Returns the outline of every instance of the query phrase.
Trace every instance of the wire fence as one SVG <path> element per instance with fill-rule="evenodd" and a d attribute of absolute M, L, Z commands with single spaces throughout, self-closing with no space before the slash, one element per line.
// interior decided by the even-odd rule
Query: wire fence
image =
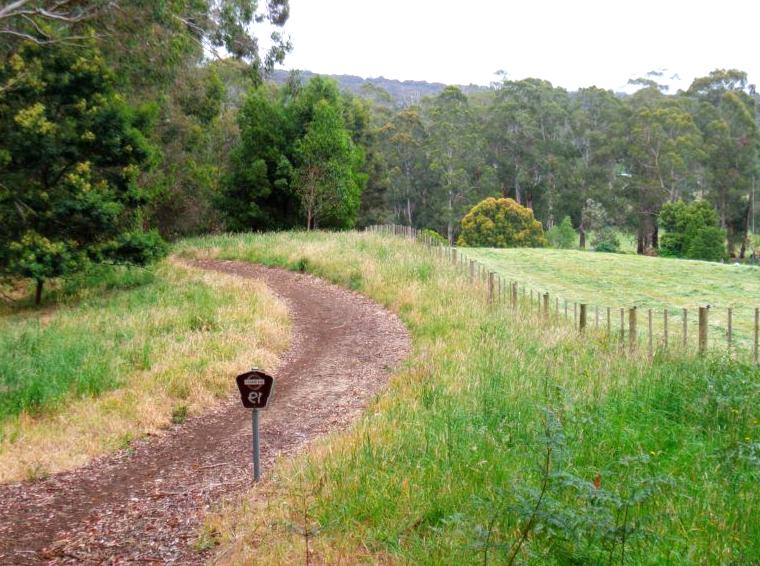
<path fill-rule="evenodd" d="M 651 308 L 635 305 L 602 305 L 571 300 L 532 285 L 502 276 L 482 263 L 467 257 L 466 252 L 413 227 L 390 224 L 367 227 L 366 232 L 397 236 L 418 242 L 427 248 L 442 261 L 449 263 L 478 290 L 485 292 L 489 303 L 506 306 L 518 312 L 542 318 L 548 321 L 570 323 L 582 335 L 601 335 L 611 340 L 617 340 L 632 353 L 645 353 L 651 358 L 659 351 L 676 350 L 703 354 L 709 351 L 723 351 L 737 359 L 748 359 L 756 364 L 760 363 L 760 307 L 749 307 L 739 311 L 734 307 L 718 307 L 705 304 L 688 308 L 676 307 Z M 748 311 L 751 319 L 740 326 L 751 329 L 749 333 L 736 331 L 737 315 L 747 317 Z"/>

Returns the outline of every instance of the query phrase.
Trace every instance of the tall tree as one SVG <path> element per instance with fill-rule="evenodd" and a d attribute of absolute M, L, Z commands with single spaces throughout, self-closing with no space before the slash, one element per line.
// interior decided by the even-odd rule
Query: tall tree
<path fill-rule="evenodd" d="M 97 49 L 93 46 L 50 49 L 30 44 L 15 53 L 13 64 L 0 69 L 0 81 L 14 84 L 14 88 L 0 95 L 0 253 L 0 273 L 31 278 L 36 281 L 36 303 L 40 300 L 44 281 L 82 269 L 88 262 L 117 261 L 144 263 L 161 254 L 162 244 L 156 236 L 140 232 L 141 208 L 150 200 L 150 193 L 140 189 L 136 182 L 140 169 L 154 161 L 154 151 L 144 135 L 149 123 L 146 116 L 128 107 L 114 91 L 112 77 Z"/>
<path fill-rule="evenodd" d="M 686 93 L 698 102 L 696 117 L 705 138 L 706 162 L 710 195 L 718 210 L 721 228 L 727 231 L 729 254 L 735 256 L 737 243 L 741 245 L 740 256 L 745 256 L 752 202 L 752 181 L 757 171 L 760 140 L 757 122 L 758 107 L 747 83 L 746 73 L 734 70 L 716 70 L 708 76 L 696 79 Z"/>
<path fill-rule="evenodd" d="M 431 163 L 431 169 L 439 178 L 438 184 L 440 195 L 436 203 L 442 209 L 448 241 L 453 243 L 455 239 L 455 226 L 464 211 L 493 189 L 494 180 L 484 158 L 484 144 L 466 97 L 457 87 L 447 87 L 444 91 L 430 102 L 427 113 L 429 121 L 429 148 Z"/>
<path fill-rule="evenodd" d="M 421 116 L 417 108 L 410 107 L 399 111 L 384 126 L 382 130 L 385 144 L 389 183 L 389 199 L 395 215 L 402 223 L 412 226 L 416 224 L 417 210 L 426 193 L 424 185 L 426 180 L 426 172 L 429 167 L 426 151 L 428 136 Z"/>
<path fill-rule="evenodd" d="M 606 217 L 606 211 L 617 211 L 617 220 L 622 221 L 625 210 L 625 202 L 620 197 L 621 180 L 618 175 L 620 156 L 623 152 L 622 134 L 625 130 L 625 116 L 623 102 L 612 92 L 592 87 L 580 89 L 572 96 L 571 109 L 572 141 L 577 156 L 572 169 L 574 182 L 567 183 L 568 189 L 558 196 L 558 207 L 577 221 L 579 234 L 579 247 L 585 248 L 587 230 L 599 229 L 607 223 L 598 221 L 602 217 Z"/>
<path fill-rule="evenodd" d="M 545 208 L 543 216 L 548 219 L 554 215 L 553 207 L 562 188 L 561 184 L 569 178 L 569 164 L 575 150 L 570 143 L 569 101 L 566 91 L 553 87 L 549 82 L 536 79 L 527 79 L 520 81 L 504 81 L 498 86 L 490 113 L 489 139 L 493 162 L 497 168 L 503 196 L 513 195 L 517 202 L 532 209 L 537 206 Z"/>
<path fill-rule="evenodd" d="M 328 100 L 321 100 L 315 105 L 312 118 L 307 126 L 305 136 L 296 142 L 295 151 L 298 163 L 295 173 L 294 187 L 299 198 L 304 212 L 307 230 L 318 227 L 323 218 L 331 217 L 335 223 L 344 227 L 352 227 L 357 212 L 363 182 L 356 176 L 356 166 L 361 163 L 363 156 L 353 143 L 343 121 L 339 106 L 330 104 Z"/>
<path fill-rule="evenodd" d="M 702 138 L 692 116 L 680 101 L 667 98 L 656 89 L 651 87 L 638 91 L 631 99 L 631 111 L 626 142 L 629 180 L 629 193 L 636 207 L 637 227 L 637 251 L 642 254 L 649 248 L 656 248 L 658 244 L 657 219 L 661 206 L 666 202 L 676 200 L 693 181 L 696 168 L 702 157 Z"/>

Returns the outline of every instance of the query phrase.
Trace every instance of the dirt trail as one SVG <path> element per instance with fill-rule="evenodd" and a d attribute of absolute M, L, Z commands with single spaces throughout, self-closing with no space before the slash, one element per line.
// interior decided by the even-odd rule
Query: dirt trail
<path fill-rule="evenodd" d="M 251 485 L 250 443 L 251 439 L 250 413 L 241 408 L 236 394 L 211 412 L 191 419 L 160 436 L 138 442 L 128 450 L 99 459 L 85 467 L 33 483 L 19 483 L 0 486 L 0 565 L 50 564 L 201 563 L 207 556 L 191 548 L 204 514 L 212 504 L 239 493 Z M 208 260 L 193 262 L 196 267 L 264 280 L 289 307 L 293 328 L 292 345 L 276 373 L 275 399 L 261 418 L 263 475 L 277 455 L 292 453 L 316 436 L 346 427 L 359 414 L 369 398 L 383 387 L 390 371 L 408 352 L 408 335 L 400 320 L 368 299 L 312 277 L 238 262 Z"/>

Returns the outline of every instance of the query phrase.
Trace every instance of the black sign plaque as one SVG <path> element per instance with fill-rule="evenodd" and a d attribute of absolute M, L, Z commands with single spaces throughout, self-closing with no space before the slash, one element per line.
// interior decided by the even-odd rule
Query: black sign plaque
<path fill-rule="evenodd" d="M 242 403 L 245 408 L 258 409 L 265 409 L 269 400 L 273 387 L 274 381 L 273 377 L 259 370 L 255 369 L 237 376 L 236 380 L 241 396 Z"/>

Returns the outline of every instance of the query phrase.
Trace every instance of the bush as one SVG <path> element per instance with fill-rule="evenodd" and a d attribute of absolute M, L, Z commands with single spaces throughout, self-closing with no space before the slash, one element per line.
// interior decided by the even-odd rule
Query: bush
<path fill-rule="evenodd" d="M 666 256 L 717 261 L 725 257 L 725 232 L 718 227 L 718 214 L 712 206 L 705 201 L 696 201 L 688 204 L 681 200 L 675 202 L 664 205 L 659 216 L 659 225 L 667 231 L 660 240 L 660 255 Z"/>
<path fill-rule="evenodd" d="M 145 232 L 137 231 L 122 234 L 113 242 L 104 248 L 103 255 L 106 259 L 117 263 L 135 265 L 146 265 L 159 260 L 166 256 L 168 252 L 168 245 L 155 230 Z"/>
<path fill-rule="evenodd" d="M 532 210 L 522 206 L 512 199 L 508 198 L 495 198 L 491 197 L 484 200 L 473 207 L 463 219 L 461 223 L 462 230 L 456 243 L 461 246 L 484 247 L 541 247 L 546 245 L 546 241 L 541 223 L 535 219 Z"/>
<path fill-rule="evenodd" d="M 552 228 L 547 231 L 546 237 L 550 245 L 555 248 L 564 249 L 570 249 L 574 247 L 577 235 L 573 227 L 569 216 L 565 216 L 561 223 L 552 227 Z"/>
<path fill-rule="evenodd" d="M 690 259 L 699 259 L 713 261 L 719 261 L 726 256 L 724 244 L 725 238 L 725 232 L 717 227 L 701 227 L 690 240 L 685 256 Z"/>
<path fill-rule="evenodd" d="M 604 227 L 595 233 L 591 243 L 592 246 L 595 251 L 600 252 L 617 253 L 620 248 L 620 242 L 616 232 L 612 227 Z"/>

